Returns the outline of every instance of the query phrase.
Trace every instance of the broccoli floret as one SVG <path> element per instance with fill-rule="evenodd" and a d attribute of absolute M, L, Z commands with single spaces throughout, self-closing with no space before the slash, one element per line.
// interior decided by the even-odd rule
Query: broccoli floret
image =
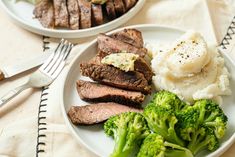
<path fill-rule="evenodd" d="M 175 143 L 181 146 L 183 146 L 185 145 L 184 141 L 180 138 L 178 136 L 176 132 L 176 125 L 178 121 L 175 115 L 174 111 L 171 107 L 163 105 L 158 105 L 150 104 L 144 109 L 144 113 L 143 114 L 146 119 L 151 130 L 161 135 L 165 139 L 170 142 Z"/>
<path fill-rule="evenodd" d="M 145 137 L 150 133 L 150 131 L 147 125 L 147 123 L 145 119 L 140 113 L 129 112 L 127 113 L 123 113 L 119 115 L 110 118 L 105 122 L 104 127 L 105 133 L 109 136 L 113 137 L 115 141 L 115 147 L 112 154 L 109 156 L 114 157 L 125 157 L 130 156 L 138 146 L 140 146 Z"/>
<path fill-rule="evenodd" d="M 181 101 L 179 97 L 175 94 L 168 91 L 162 90 L 164 91 L 160 91 L 155 94 L 151 102 L 150 103 L 152 104 L 166 106 L 170 107 L 176 111 L 176 112 L 180 111 L 187 106 L 185 102 Z"/>
<path fill-rule="evenodd" d="M 157 134 L 154 133 L 147 136 L 144 141 L 137 156 L 138 157 L 193 157 L 193 156 L 190 150 L 188 150 L 188 149 L 178 145 L 164 141 L 163 137 Z"/>
<path fill-rule="evenodd" d="M 225 114 L 223 112 L 219 105 L 210 100 L 199 100 L 192 106 L 190 106 L 183 110 L 179 113 L 177 115 L 178 122 L 177 125 L 177 130 L 180 135 L 184 140 L 188 141 L 188 148 L 195 154 L 201 150 L 206 148 L 211 151 L 212 151 L 218 148 L 219 144 L 219 139 L 223 137 L 226 129 L 227 122 L 227 118 Z"/>
<path fill-rule="evenodd" d="M 205 125 L 203 126 L 209 127 L 213 129 L 216 136 L 216 137 L 220 139 L 221 138 L 224 136 L 227 124 L 228 119 L 219 105 L 211 100 L 204 99 L 196 102 L 193 107 L 197 108 L 200 112 L 199 117 L 199 123 Z"/>

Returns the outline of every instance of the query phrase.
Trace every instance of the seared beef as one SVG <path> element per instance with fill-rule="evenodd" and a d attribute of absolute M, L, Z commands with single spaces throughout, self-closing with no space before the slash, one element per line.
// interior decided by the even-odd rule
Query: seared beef
<path fill-rule="evenodd" d="M 94 80 L 105 84 L 108 85 L 124 89 L 139 91 L 143 93 L 148 94 L 151 92 L 151 88 L 148 84 L 148 82 L 142 73 L 136 71 L 126 72 L 120 70 L 112 66 L 105 65 L 101 64 L 87 63 L 82 63 L 81 65 L 80 63 L 81 73 L 83 75 L 89 77 Z"/>
<path fill-rule="evenodd" d="M 70 28 L 75 30 L 78 29 L 79 29 L 79 10 L 78 1 L 76 0 L 67 0 L 68 11 L 69 15 L 69 22 Z"/>
<path fill-rule="evenodd" d="M 54 16 L 54 11 L 53 4 L 51 0 L 42 0 L 38 3 L 37 3 L 34 9 L 33 14 L 34 14 L 36 18 L 38 18 L 43 27 L 50 28 L 54 28 L 55 23 Z"/>
<path fill-rule="evenodd" d="M 142 33 L 139 31 L 135 29 L 125 29 L 123 30 L 118 32 L 111 35 L 112 38 L 119 40 L 132 45 L 138 48 L 143 48 L 144 43 L 143 40 Z"/>
<path fill-rule="evenodd" d="M 119 16 L 124 14 L 125 12 L 125 8 L 124 4 L 122 0 L 113 0 L 114 4 L 114 7 L 117 15 L 119 15 Z"/>
<path fill-rule="evenodd" d="M 113 0 L 107 0 L 106 5 L 106 11 L 109 19 L 112 20 L 116 18 L 116 14 Z"/>
<path fill-rule="evenodd" d="M 67 0 L 53 0 L 54 7 L 55 21 L 55 26 L 62 27 L 70 28 L 69 27 L 69 15 L 67 10 L 66 1 Z"/>
<path fill-rule="evenodd" d="M 91 26 L 91 2 L 87 0 L 78 0 L 79 5 L 80 9 L 80 27 L 83 29 L 92 27 Z"/>
<path fill-rule="evenodd" d="M 114 102 L 127 105 L 129 104 L 134 105 L 138 105 L 142 103 L 144 101 L 145 95 L 144 95 L 140 92 L 130 91 L 124 90 L 109 86 L 87 81 L 78 80 L 77 83 L 77 90 L 79 95 L 82 100 L 100 102 Z"/>
<path fill-rule="evenodd" d="M 151 69 L 151 68 L 143 58 L 139 57 L 135 62 L 134 65 L 134 69 L 139 72 L 143 74 L 147 81 L 150 83 L 152 79 L 153 73 Z"/>
<path fill-rule="evenodd" d="M 123 0 L 125 5 L 126 10 L 128 10 L 134 6 L 136 4 L 137 0 Z"/>
<path fill-rule="evenodd" d="M 102 122 L 106 120 L 112 116 L 120 114 L 126 112 L 142 112 L 142 110 L 127 106 L 111 102 L 107 102 L 109 103 L 102 103 L 92 104 L 85 106 L 73 106 L 69 109 L 68 114 L 69 117 L 73 124 L 77 125 L 78 124 L 89 125 L 98 123 Z"/>
<path fill-rule="evenodd" d="M 144 57 L 146 55 L 147 51 L 146 49 L 142 48 L 138 48 L 131 45 L 127 43 L 123 42 L 119 40 L 114 39 L 104 34 L 100 34 L 97 38 L 98 44 L 98 48 L 101 53 L 105 53 L 107 55 L 112 53 L 116 53 L 123 52 L 123 51 L 137 54 L 141 57 Z"/>
<path fill-rule="evenodd" d="M 103 16 L 102 7 L 101 5 L 92 4 L 92 17 L 93 25 L 96 26 L 103 24 L 104 22 Z"/>

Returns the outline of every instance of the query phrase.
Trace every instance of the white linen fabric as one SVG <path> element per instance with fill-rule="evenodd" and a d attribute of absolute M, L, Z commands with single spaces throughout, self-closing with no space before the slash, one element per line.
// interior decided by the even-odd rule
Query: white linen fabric
<path fill-rule="evenodd" d="M 95 157 L 95 155 L 87 149 L 78 141 L 74 139 L 64 122 L 61 112 L 58 96 L 61 89 L 61 84 L 67 68 L 66 67 L 62 73 L 55 82 L 48 87 L 50 88 L 44 88 L 42 92 L 38 89 L 34 90 L 30 89 L 24 92 L 5 106 L 0 109 L 0 156 L 7 157 L 30 157 L 34 156 L 45 157 L 73 157 L 77 156 L 82 157 Z M 140 24 L 155 24 L 176 27 L 182 29 L 193 29 L 203 34 L 207 41 L 218 44 L 219 45 L 223 40 L 223 44 L 227 48 L 223 49 L 235 59 L 235 6 L 235 1 L 231 0 L 146 0 L 146 4 L 140 12 L 124 26 Z M 1 45 L 0 58 L 0 67 L 16 63 L 20 60 L 35 56 L 39 53 L 45 53 L 56 46 L 58 39 L 46 38 L 28 32 L 14 25 L 4 13 L 0 9 L 0 41 Z M 10 79 L 0 82 L 0 95 L 2 95 L 7 91 L 23 83 L 28 75 L 33 70 Z M 71 41 L 79 44 L 73 50 L 70 60 L 82 50 L 94 37 Z M 233 157 L 235 153 L 235 144 L 221 156 L 225 157 Z M 229 30 L 230 34 L 225 35 Z"/>

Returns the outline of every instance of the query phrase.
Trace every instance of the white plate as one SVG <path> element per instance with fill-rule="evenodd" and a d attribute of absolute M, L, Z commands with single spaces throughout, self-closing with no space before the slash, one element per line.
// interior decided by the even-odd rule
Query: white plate
<path fill-rule="evenodd" d="M 88 47 L 76 57 L 70 66 L 63 85 L 61 99 L 62 97 L 62 110 L 66 123 L 72 132 L 76 139 L 81 141 L 86 147 L 99 156 L 106 157 L 112 152 L 114 145 L 114 141 L 110 138 L 105 135 L 101 125 L 103 124 L 91 126 L 76 126 L 71 123 L 66 113 L 72 105 L 81 105 L 88 104 L 80 99 L 77 93 L 75 84 L 77 79 L 85 78 L 81 76 L 79 66 L 80 63 L 88 60 L 95 56 L 97 47 L 97 41 L 95 40 L 90 43 Z M 231 88 L 234 95 L 224 97 L 224 103 L 223 107 L 224 111 L 228 117 L 228 129 L 225 136 L 222 141 L 220 148 L 214 152 L 210 152 L 204 151 L 196 156 L 217 156 L 221 155 L 224 151 L 228 149 L 230 145 L 234 142 L 235 138 L 235 113 L 234 115 L 235 109 L 235 69 L 233 61 L 229 59 L 227 55 L 223 55 L 225 59 L 226 64 L 231 74 Z M 173 28 L 154 26 L 156 25 L 140 25 L 138 26 L 133 26 L 130 28 L 135 28 L 141 31 L 143 35 L 144 41 L 149 43 L 164 42 L 168 42 L 174 40 L 184 33 L 184 31 L 178 30 Z M 121 29 L 114 31 L 115 32 Z"/>
<path fill-rule="evenodd" d="M 80 38 L 95 35 L 102 32 L 106 32 L 115 28 L 123 24 L 133 17 L 134 15 L 138 13 L 143 6 L 145 2 L 145 0 L 138 0 L 138 1 L 135 6 L 122 16 L 116 19 L 105 24 L 99 26 L 81 30 L 76 30 L 54 29 L 49 29 L 42 27 L 42 26 L 38 20 L 33 18 L 34 17 L 33 12 L 34 7 L 33 5 L 26 2 L 22 2 L 22 1 L 15 3 L 15 0 L 0 0 L 0 4 L 7 14 L 12 18 L 15 23 L 24 28 L 32 32 L 43 35 L 52 37 L 63 38 Z"/>

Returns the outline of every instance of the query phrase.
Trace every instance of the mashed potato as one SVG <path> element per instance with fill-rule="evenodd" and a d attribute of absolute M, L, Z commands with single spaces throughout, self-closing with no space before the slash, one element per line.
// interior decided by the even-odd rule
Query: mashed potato
<path fill-rule="evenodd" d="M 224 60 L 219 54 L 215 46 L 208 46 L 200 34 L 192 31 L 189 31 L 176 41 L 167 48 L 158 52 L 154 54 L 153 59 L 151 63 L 152 68 L 155 74 L 153 78 L 153 82 L 155 86 L 158 90 L 162 90 L 162 89 L 170 91 L 178 95 L 182 99 L 186 101 L 191 102 L 198 99 L 214 99 L 218 101 L 221 100 L 221 95 L 228 95 L 232 92 L 229 88 L 229 74 L 227 69 L 224 65 Z"/>

